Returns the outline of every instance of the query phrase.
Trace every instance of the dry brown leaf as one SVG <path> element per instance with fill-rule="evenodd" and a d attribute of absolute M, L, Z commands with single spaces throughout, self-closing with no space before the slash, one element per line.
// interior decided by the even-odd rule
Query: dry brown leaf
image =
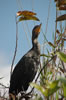
<path fill-rule="evenodd" d="M 62 15 L 56 18 L 56 21 L 61 21 L 66 20 L 66 14 L 65 14 L 63 15 Z"/>
<path fill-rule="evenodd" d="M 33 20 L 40 21 L 37 17 L 33 16 L 27 16 L 23 17 L 20 17 L 19 19 L 19 23 L 20 21 L 29 20 Z"/>
<path fill-rule="evenodd" d="M 55 0 L 56 3 L 58 0 Z"/>
<path fill-rule="evenodd" d="M 61 35 L 60 34 L 60 33 L 58 29 L 56 30 L 57 34 Z"/>
<path fill-rule="evenodd" d="M 58 0 L 56 6 L 59 7 L 62 5 L 66 5 L 66 0 Z"/>
<path fill-rule="evenodd" d="M 61 6 L 60 5 L 59 10 L 66 10 L 66 5 L 65 6 Z"/>
<path fill-rule="evenodd" d="M 55 48 L 54 44 L 53 44 L 50 42 L 47 43 L 54 48 Z"/>
<path fill-rule="evenodd" d="M 19 11 L 17 12 L 17 16 L 24 16 L 29 15 L 32 16 L 37 14 L 35 13 L 33 13 L 35 12 L 24 10 L 26 11 Z"/>

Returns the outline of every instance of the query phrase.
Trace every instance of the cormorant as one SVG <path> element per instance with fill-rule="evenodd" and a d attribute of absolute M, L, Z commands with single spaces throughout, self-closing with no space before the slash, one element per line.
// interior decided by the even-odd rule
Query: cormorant
<path fill-rule="evenodd" d="M 38 36 L 40 32 L 41 27 L 41 23 L 40 25 L 37 25 L 33 28 L 32 33 L 32 47 L 20 60 L 15 67 L 11 76 L 10 84 L 9 93 L 10 94 L 12 94 L 16 96 L 19 92 L 24 91 L 26 91 L 28 88 L 29 87 L 29 83 L 32 82 L 35 77 L 35 76 L 37 72 L 38 67 L 40 63 L 40 43 L 39 45 L 37 38 L 38 40 Z"/>

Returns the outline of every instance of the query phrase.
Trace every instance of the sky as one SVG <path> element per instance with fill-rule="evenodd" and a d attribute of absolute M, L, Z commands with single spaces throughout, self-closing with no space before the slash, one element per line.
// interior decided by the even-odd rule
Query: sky
<path fill-rule="evenodd" d="M 0 77 L 4 77 L 0 82 L 1 82 L 7 85 L 8 83 L 9 85 L 9 79 L 10 69 L 14 53 L 16 40 L 16 20 L 15 22 L 16 13 L 21 10 L 26 10 L 33 11 L 37 13 L 37 16 L 40 20 L 40 22 L 34 21 L 25 21 L 18 23 L 18 46 L 15 62 L 14 64 L 16 64 L 25 53 L 32 47 L 31 40 L 31 33 L 34 26 L 38 24 L 42 23 L 42 30 L 39 37 L 39 39 L 38 39 L 41 45 L 43 44 L 44 38 L 42 32 L 43 31 L 45 34 L 47 20 L 48 16 L 48 11 L 49 3 L 50 3 L 49 16 L 48 26 L 47 33 L 47 38 L 49 41 L 53 41 L 52 39 L 52 35 L 54 31 L 55 33 L 55 22 L 56 14 L 55 16 L 56 10 L 55 4 L 54 1 L 55 0 L 0 0 Z M 28 36 L 29 42 L 28 41 L 26 37 L 25 30 Z M 51 4 L 50 2 L 51 1 Z"/>

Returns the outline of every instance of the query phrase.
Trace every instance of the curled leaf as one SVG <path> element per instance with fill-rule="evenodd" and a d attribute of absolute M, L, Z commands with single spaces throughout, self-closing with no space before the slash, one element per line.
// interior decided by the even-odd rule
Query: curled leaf
<path fill-rule="evenodd" d="M 28 15 L 24 17 L 20 17 L 19 19 L 19 23 L 20 21 L 29 20 L 33 20 L 40 21 L 37 17 L 33 16 L 30 16 Z"/>
<path fill-rule="evenodd" d="M 26 11 L 19 11 L 17 12 L 17 16 L 25 16 L 27 15 L 32 16 L 37 14 L 35 13 L 33 13 L 35 12 L 24 10 Z"/>
<path fill-rule="evenodd" d="M 66 62 L 66 54 L 65 54 L 62 52 L 56 52 L 57 56 L 63 61 Z"/>
<path fill-rule="evenodd" d="M 56 21 L 61 21 L 66 20 L 66 14 L 62 15 L 58 17 L 57 17 Z"/>

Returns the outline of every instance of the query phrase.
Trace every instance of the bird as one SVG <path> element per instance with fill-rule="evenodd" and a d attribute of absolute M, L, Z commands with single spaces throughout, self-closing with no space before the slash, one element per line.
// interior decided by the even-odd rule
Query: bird
<path fill-rule="evenodd" d="M 29 87 L 29 83 L 32 82 L 35 77 L 40 64 L 40 45 L 38 41 L 38 37 L 40 33 L 41 28 L 41 24 L 39 25 L 34 26 L 34 27 L 32 31 L 32 47 L 19 61 L 16 65 L 12 73 L 10 81 L 9 94 L 12 94 L 16 96 L 16 94 L 17 96 L 19 92 L 20 93 L 22 91 L 27 91 L 28 87 Z"/>

